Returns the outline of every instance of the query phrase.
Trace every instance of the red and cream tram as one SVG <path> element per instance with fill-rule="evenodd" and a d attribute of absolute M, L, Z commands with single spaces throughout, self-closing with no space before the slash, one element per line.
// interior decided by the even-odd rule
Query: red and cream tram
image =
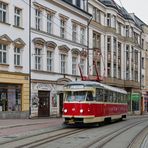
<path fill-rule="evenodd" d="M 127 111 L 128 107 L 127 105 L 126 96 L 127 92 L 125 90 L 103 84 L 98 82 L 90 81 L 78 81 L 74 82 L 70 82 L 64 86 L 64 98 L 63 113 L 64 123 L 67 124 L 76 124 L 83 123 L 81 124 L 92 123 L 98 123 L 104 121 L 110 121 L 115 119 L 119 119 L 126 118 Z"/>

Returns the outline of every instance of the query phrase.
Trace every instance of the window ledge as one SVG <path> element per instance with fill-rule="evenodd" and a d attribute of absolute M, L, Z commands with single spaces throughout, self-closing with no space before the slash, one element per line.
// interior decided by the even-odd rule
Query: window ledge
<path fill-rule="evenodd" d="M 0 23 L 5 24 L 10 26 L 12 24 L 8 24 L 10 23 L 0 21 Z"/>
<path fill-rule="evenodd" d="M 24 28 L 19 26 L 13 25 L 13 27 L 24 30 Z"/>
<path fill-rule="evenodd" d="M 4 67 L 8 67 L 10 65 L 8 64 L 4 64 L 0 63 L 0 66 Z"/>
<path fill-rule="evenodd" d="M 24 66 L 16 65 L 15 64 L 15 68 L 20 69 L 24 68 L 22 67 Z"/>

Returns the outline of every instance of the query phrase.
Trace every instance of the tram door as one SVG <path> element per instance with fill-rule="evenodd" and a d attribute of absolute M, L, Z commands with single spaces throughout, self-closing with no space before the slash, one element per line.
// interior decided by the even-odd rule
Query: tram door
<path fill-rule="evenodd" d="M 59 104 L 60 108 L 59 107 L 60 110 L 60 116 L 62 116 L 63 103 L 63 93 L 60 93 L 59 96 L 59 100 L 60 106 Z"/>
<path fill-rule="evenodd" d="M 48 91 L 38 91 L 39 102 L 38 111 L 38 116 L 41 117 L 48 117 L 49 115 L 49 110 L 50 112 L 49 108 L 50 109 L 49 105 L 50 107 L 50 100 L 49 102 L 50 98 L 50 92 Z"/>

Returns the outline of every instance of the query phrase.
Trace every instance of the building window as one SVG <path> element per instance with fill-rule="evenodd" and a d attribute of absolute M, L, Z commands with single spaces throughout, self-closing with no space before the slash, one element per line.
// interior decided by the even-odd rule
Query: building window
<path fill-rule="evenodd" d="M 18 27 L 22 26 L 21 25 L 21 18 L 22 10 L 16 7 L 15 8 L 14 21 L 14 25 Z"/>
<path fill-rule="evenodd" d="M 116 64 L 114 64 L 113 67 L 113 73 L 115 79 L 116 77 L 117 68 L 116 70 Z"/>
<path fill-rule="evenodd" d="M 65 38 L 66 37 L 65 32 L 66 34 L 66 23 L 64 19 L 62 18 L 61 17 L 60 24 L 60 37 Z"/>
<path fill-rule="evenodd" d="M 143 50 L 144 46 L 144 39 L 142 39 L 141 42 L 141 47 Z"/>
<path fill-rule="evenodd" d="M 113 18 L 113 28 L 116 28 L 116 16 L 114 14 L 112 20 Z"/>
<path fill-rule="evenodd" d="M 100 41 L 101 43 L 100 39 L 101 41 L 100 37 L 101 39 L 100 34 L 96 33 L 93 33 L 93 47 L 96 48 L 100 48 L 100 43 L 101 45 Z"/>
<path fill-rule="evenodd" d="M 41 54 L 41 50 L 43 50 L 39 48 L 35 48 L 35 69 L 37 70 L 41 70 L 41 65 L 42 65 L 41 61 L 42 59 Z"/>
<path fill-rule="evenodd" d="M 93 15 L 92 13 L 93 17 L 93 20 L 97 21 L 96 20 L 96 9 L 97 8 L 93 7 Z"/>
<path fill-rule="evenodd" d="M 66 73 L 67 59 L 66 55 L 65 54 L 61 54 L 61 73 L 64 74 Z"/>
<path fill-rule="evenodd" d="M 107 13 L 107 26 L 111 27 L 111 14 L 109 13 Z"/>
<path fill-rule="evenodd" d="M 7 62 L 7 52 L 6 45 L 0 44 L 0 64 L 6 64 Z"/>
<path fill-rule="evenodd" d="M 51 14 L 47 14 L 47 32 L 51 34 L 52 32 L 52 23 L 53 19 L 52 21 L 53 17 Z"/>
<path fill-rule="evenodd" d="M 21 65 L 21 49 L 20 48 L 16 48 L 15 46 L 14 51 L 14 65 L 19 66 Z"/>
<path fill-rule="evenodd" d="M 127 68 L 126 71 L 126 80 L 130 80 L 130 74 L 129 76 L 130 72 L 129 74 L 129 68 Z"/>
<path fill-rule="evenodd" d="M 107 52 L 111 52 L 111 37 L 109 35 L 107 38 Z"/>
<path fill-rule="evenodd" d="M 0 111 L 21 111 L 21 94 L 22 96 L 21 92 L 22 93 L 21 85 L 16 85 L 4 84 L 0 84 Z"/>
<path fill-rule="evenodd" d="M 83 75 L 84 73 L 85 75 L 85 59 L 81 58 L 80 61 L 80 67 Z"/>
<path fill-rule="evenodd" d="M 41 30 L 41 11 L 37 9 L 35 9 L 35 27 L 37 30 Z"/>
<path fill-rule="evenodd" d="M 141 68 L 144 69 L 144 57 L 142 57 L 141 62 Z"/>
<path fill-rule="evenodd" d="M 121 69 L 122 68 L 118 67 L 118 78 L 121 79 Z"/>
<path fill-rule="evenodd" d="M 7 11 L 7 4 L 6 4 L 2 2 L 0 2 L 0 21 L 6 23 Z"/>
<path fill-rule="evenodd" d="M 72 26 L 72 41 L 77 42 L 77 26 L 78 25 L 74 24 Z"/>
<path fill-rule="evenodd" d="M 101 23 L 101 11 L 99 10 L 97 10 L 96 15 L 96 21 L 99 23 Z"/>
<path fill-rule="evenodd" d="M 77 58 L 76 57 L 72 57 L 72 74 L 75 75 L 77 74 Z"/>
<path fill-rule="evenodd" d="M 138 71 L 135 71 L 135 81 L 139 82 L 138 81 Z"/>
<path fill-rule="evenodd" d="M 113 38 L 113 52 L 116 53 L 117 45 L 117 40 L 114 36 Z"/>
<path fill-rule="evenodd" d="M 85 28 L 81 28 L 80 31 L 80 43 L 84 45 L 85 41 L 84 43 L 85 39 Z"/>
<path fill-rule="evenodd" d="M 64 1 L 72 4 L 72 0 L 62 0 Z"/>
<path fill-rule="evenodd" d="M 111 64 L 109 62 L 107 65 L 107 73 L 108 77 L 111 77 Z"/>
<path fill-rule="evenodd" d="M 126 37 L 129 37 L 129 25 L 126 25 Z"/>
<path fill-rule="evenodd" d="M 121 34 L 121 26 L 122 26 L 120 22 L 118 22 L 118 34 L 122 35 Z"/>
<path fill-rule="evenodd" d="M 81 0 L 76 0 L 76 6 L 80 8 L 81 8 Z"/>
<path fill-rule="evenodd" d="M 53 52 L 51 51 L 47 51 L 47 70 L 49 71 L 53 71 Z"/>

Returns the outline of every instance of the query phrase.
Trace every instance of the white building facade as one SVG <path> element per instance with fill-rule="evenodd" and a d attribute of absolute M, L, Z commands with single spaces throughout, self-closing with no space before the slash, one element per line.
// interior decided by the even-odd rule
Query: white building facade
<path fill-rule="evenodd" d="M 83 75 L 87 75 L 87 51 L 85 50 L 87 46 L 87 27 L 90 15 L 83 10 L 87 8 L 84 6 L 85 2 L 81 1 L 71 1 L 67 2 L 62 0 L 58 1 L 34 0 L 36 1 L 31 1 L 31 60 L 31 109 L 31 116 L 60 116 L 62 112 L 63 98 L 63 86 L 66 82 L 80 79 L 80 73 L 78 67 L 78 63 L 83 71 Z"/>

